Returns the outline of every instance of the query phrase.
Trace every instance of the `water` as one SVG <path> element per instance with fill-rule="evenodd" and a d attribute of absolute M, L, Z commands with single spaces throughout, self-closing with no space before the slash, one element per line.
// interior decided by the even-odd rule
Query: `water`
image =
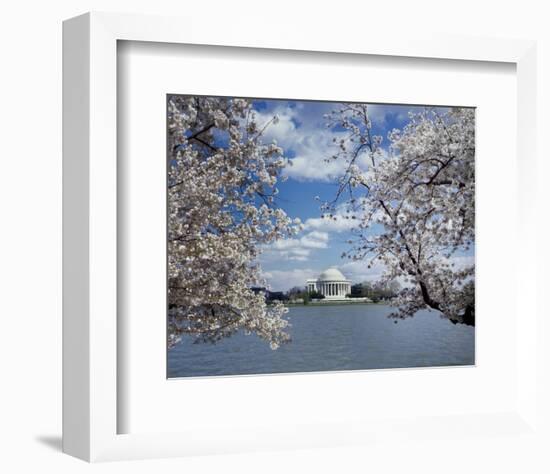
<path fill-rule="evenodd" d="M 237 334 L 214 344 L 193 344 L 191 339 L 186 339 L 168 352 L 168 377 L 231 375 L 367 369 L 468 365 L 474 365 L 475 328 L 462 325 L 455 325 L 439 316 L 437 312 L 421 311 L 412 318 L 395 323 L 386 317 L 393 309 L 384 305 L 365 304 L 361 305 L 309 306 L 292 307 L 288 315 L 292 326 L 289 330 L 293 340 L 273 352 L 268 344 L 254 335 Z"/>

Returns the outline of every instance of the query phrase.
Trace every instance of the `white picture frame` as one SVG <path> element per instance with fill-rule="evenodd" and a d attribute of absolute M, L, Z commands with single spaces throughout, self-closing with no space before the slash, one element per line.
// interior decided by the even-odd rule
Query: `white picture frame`
<path fill-rule="evenodd" d="M 540 408 L 536 402 L 541 386 L 537 348 L 541 343 L 536 329 L 543 315 L 536 299 L 536 236 L 527 232 L 521 235 L 517 274 L 533 275 L 518 281 L 517 290 L 533 297 L 524 298 L 522 322 L 517 329 L 517 410 L 499 415 L 474 414 L 417 421 L 397 420 L 364 426 L 332 425 L 320 430 L 318 426 L 297 428 L 294 437 L 277 427 L 261 436 L 249 430 L 223 430 L 193 435 L 189 432 L 163 433 L 117 434 L 117 96 L 117 41 L 139 41 L 358 54 L 513 63 L 517 68 L 518 100 L 517 110 L 518 188 L 519 225 L 527 227 L 535 223 L 537 195 L 533 184 L 537 177 L 536 123 L 537 119 L 537 51 L 535 42 L 523 40 L 438 36 L 424 32 L 413 39 L 396 34 L 389 38 L 374 35 L 368 44 L 324 36 L 311 31 L 278 37 L 250 38 L 242 31 L 183 28 L 177 18 L 104 13 L 90 13 L 65 21 L 63 28 L 63 222 L 63 451 L 87 461 L 99 461 L 176 456 L 215 452 L 232 452 L 302 446 L 298 439 L 308 438 L 308 447 L 367 441 L 376 432 L 378 437 L 399 438 L 399 434 L 414 429 L 419 436 L 428 436 L 435 430 L 469 433 L 470 425 L 475 425 L 477 432 L 491 436 L 494 426 L 506 427 L 514 432 L 538 435 L 541 429 Z"/>

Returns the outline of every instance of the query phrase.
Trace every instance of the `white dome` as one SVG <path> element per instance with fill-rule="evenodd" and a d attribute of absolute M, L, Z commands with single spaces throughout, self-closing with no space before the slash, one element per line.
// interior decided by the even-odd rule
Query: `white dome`
<path fill-rule="evenodd" d="M 329 268 L 320 274 L 319 279 L 319 280 L 324 281 L 347 281 L 343 274 L 337 269 L 335 268 Z"/>

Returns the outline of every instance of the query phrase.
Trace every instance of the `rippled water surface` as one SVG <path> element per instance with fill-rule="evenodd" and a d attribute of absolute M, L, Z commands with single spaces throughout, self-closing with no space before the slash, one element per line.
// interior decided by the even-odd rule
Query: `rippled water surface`
<path fill-rule="evenodd" d="M 465 365 L 474 365 L 475 339 L 475 328 L 459 325 L 454 325 L 434 312 L 421 311 L 412 318 L 395 323 L 386 317 L 393 309 L 383 305 L 366 304 L 361 305 L 307 306 L 292 307 L 289 312 L 291 341 L 273 352 L 268 344 L 253 335 L 238 334 L 215 344 L 193 344 L 191 339 L 185 339 L 177 346 L 168 352 L 168 377 L 203 376 L 367 369 Z"/>

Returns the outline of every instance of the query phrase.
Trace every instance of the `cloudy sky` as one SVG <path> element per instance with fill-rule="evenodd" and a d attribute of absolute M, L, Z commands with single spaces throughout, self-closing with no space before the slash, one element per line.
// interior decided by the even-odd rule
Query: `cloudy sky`
<path fill-rule="evenodd" d="M 304 230 L 294 238 L 277 241 L 264 251 L 261 260 L 264 276 L 272 290 L 283 291 L 295 286 L 304 286 L 306 279 L 317 277 L 320 272 L 329 267 L 339 268 L 345 276 L 355 282 L 379 279 L 384 269 L 380 267 L 367 268 L 364 262 L 351 262 L 340 257 L 349 246 L 351 220 L 330 221 L 321 218 L 320 203 L 334 199 L 337 188 L 335 179 L 343 173 L 343 160 L 332 160 L 329 164 L 324 160 L 335 152 L 333 140 L 343 132 L 335 128 L 327 128 L 324 114 L 338 108 L 338 103 L 277 100 L 255 100 L 253 106 L 258 116 L 258 124 L 266 123 L 277 114 L 279 122 L 269 126 L 266 133 L 266 140 L 274 140 L 283 148 L 291 166 L 287 166 L 284 171 L 288 181 L 278 184 L 279 192 L 277 204 L 293 218 L 298 217 L 304 224 Z M 382 148 L 388 148 L 387 133 L 394 128 L 402 128 L 409 120 L 408 111 L 417 112 L 422 108 L 408 106 L 371 104 L 369 108 L 373 134 L 383 136 Z"/>

